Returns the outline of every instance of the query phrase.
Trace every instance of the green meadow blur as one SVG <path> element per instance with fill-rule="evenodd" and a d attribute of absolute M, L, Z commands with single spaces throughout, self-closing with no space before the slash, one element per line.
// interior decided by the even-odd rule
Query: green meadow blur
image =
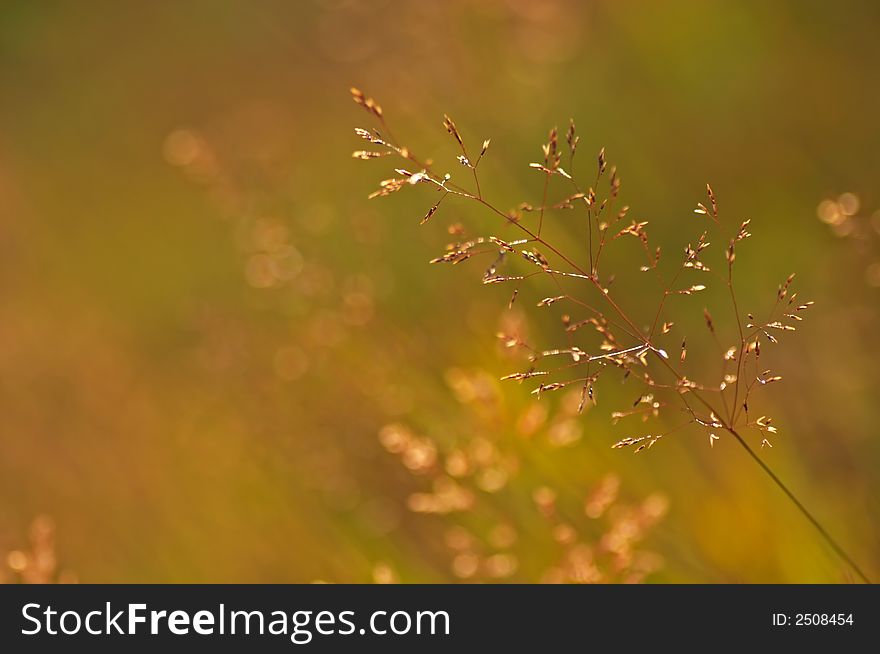
<path fill-rule="evenodd" d="M 798 296 L 817 302 L 804 322 L 771 353 L 773 370 L 785 378 L 762 395 L 761 412 L 772 415 L 781 433 L 761 454 L 874 579 L 880 577 L 878 327 L 877 251 L 817 218 L 818 204 L 847 192 L 858 195 L 860 216 L 880 209 L 879 7 L 871 3 L 771 2 L 348 2 L 3 3 L 0 23 L 0 553 L 28 551 L 32 522 L 52 518 L 57 571 L 87 582 L 416 582 L 561 580 L 559 562 L 572 542 L 597 543 L 605 532 L 582 503 L 604 483 L 618 484 L 621 506 L 654 506 L 658 518 L 638 544 L 651 573 L 600 580 L 664 582 L 846 582 L 854 577 L 738 446 L 723 438 L 711 448 L 702 434 L 667 439 L 646 453 L 610 449 L 630 428 L 610 421 L 611 399 L 575 418 L 551 400 L 541 409 L 526 385 L 496 383 L 523 365 L 500 352 L 495 334 L 508 319 L 508 289 L 480 285 L 483 265 L 428 266 L 444 249 L 447 225 L 457 222 L 491 231 L 491 217 L 464 203 L 451 204 L 420 228 L 433 196 L 419 188 L 368 201 L 395 163 L 351 159 L 364 146 L 352 129 L 373 125 L 348 94 L 353 85 L 378 99 L 399 139 L 460 175 L 442 117 L 448 112 L 471 144 L 493 139 L 481 169 L 485 193 L 503 207 L 540 202 L 541 176 L 530 170 L 550 127 L 576 119 L 584 172 L 602 146 L 623 180 L 621 200 L 671 254 L 700 235 L 693 209 L 710 182 L 731 222 L 750 217 L 753 236 L 738 252 L 737 284 L 744 306 L 765 307 L 787 275 L 796 271 Z M 436 454 L 470 447 L 487 461 L 464 511 L 422 512 Z M 624 300 L 634 311 L 656 302 L 656 288 L 635 286 Z M 401 432 L 421 444 L 407 460 L 395 454 Z M 564 521 L 542 510 L 551 496 L 566 505 Z M 721 290 L 688 304 L 699 319 L 704 302 L 723 302 Z M 25 559 L 1 560 L 9 579 Z"/>

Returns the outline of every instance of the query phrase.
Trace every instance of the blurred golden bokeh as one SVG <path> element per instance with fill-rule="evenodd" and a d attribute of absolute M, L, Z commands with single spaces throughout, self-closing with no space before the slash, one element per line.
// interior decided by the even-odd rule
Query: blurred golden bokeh
<path fill-rule="evenodd" d="M 762 403 L 780 434 L 761 454 L 875 580 L 880 574 L 878 346 L 880 274 L 879 7 L 871 3 L 778 2 L 457 0 L 441 3 L 379 1 L 115 3 L 4 4 L 0 27 L 0 384 L 0 581 L 177 582 L 845 582 L 854 577 L 782 495 L 730 439 L 671 438 L 639 456 L 610 446 L 628 433 L 608 417 L 618 407 L 602 401 L 578 415 L 578 394 L 539 399 L 526 387 L 497 381 L 518 366 L 495 332 L 543 330 L 518 307 L 506 310 L 509 290 L 479 284 L 480 269 L 429 266 L 455 225 L 481 219 L 463 204 L 419 227 L 432 199 L 417 192 L 366 200 L 394 166 L 350 157 L 367 118 L 348 95 L 351 85 L 368 91 L 418 150 L 453 161 L 457 153 L 442 125 L 447 112 L 470 143 L 492 138 L 481 172 L 485 192 L 503 202 L 540 201 L 541 184 L 526 164 L 537 159 L 549 128 L 576 119 L 586 159 L 604 147 L 624 178 L 622 197 L 667 252 L 677 252 L 692 236 L 684 230 L 709 181 L 728 215 L 750 221 L 754 237 L 737 254 L 739 293 L 749 306 L 763 301 L 794 270 L 801 294 L 817 303 L 774 361 L 786 383 L 769 388 Z M 635 287 L 629 304 L 654 301 Z"/>

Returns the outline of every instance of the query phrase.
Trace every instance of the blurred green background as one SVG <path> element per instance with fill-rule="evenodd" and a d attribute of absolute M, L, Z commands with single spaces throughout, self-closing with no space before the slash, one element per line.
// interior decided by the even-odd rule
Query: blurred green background
<path fill-rule="evenodd" d="M 576 118 L 585 162 L 603 145 L 623 177 L 622 199 L 671 253 L 695 236 L 692 211 L 710 181 L 731 221 L 749 217 L 754 235 L 738 255 L 740 293 L 746 306 L 762 306 L 789 272 L 796 271 L 802 297 L 817 301 L 811 316 L 775 353 L 775 368 L 786 378 L 763 401 L 782 433 L 762 454 L 875 579 L 880 573 L 878 346 L 878 291 L 866 271 L 878 258 L 877 246 L 817 219 L 818 204 L 848 191 L 859 196 L 861 216 L 880 208 L 880 85 L 880 7 L 871 2 L 548 2 L 443 2 L 4 2 L 0 17 L 0 552 L 27 550 L 29 525 L 40 514 L 55 520 L 58 566 L 89 582 L 434 582 L 476 579 L 692 582 L 840 582 L 851 577 L 805 521 L 734 444 L 673 437 L 639 457 L 609 446 L 626 432 L 609 422 L 609 402 L 576 419 L 551 402 L 545 415 L 525 386 L 499 386 L 493 381 L 521 365 L 499 356 L 494 334 L 505 319 L 508 290 L 480 286 L 481 265 L 439 269 L 425 263 L 442 251 L 447 223 L 482 220 L 474 209 L 459 204 L 422 229 L 417 223 L 433 200 L 418 190 L 369 201 L 365 198 L 390 171 L 390 162 L 355 162 L 353 126 L 370 126 L 347 92 L 353 84 L 376 98 L 408 143 L 426 156 L 452 152 L 441 121 L 447 111 L 472 143 L 493 139 L 482 171 L 486 192 L 504 206 L 540 201 L 540 177 L 528 169 L 551 127 Z M 464 510 L 434 515 L 413 511 L 431 481 L 438 451 L 448 470 L 465 451 L 483 476 L 464 480 Z M 629 559 L 598 563 L 603 577 L 559 572 L 590 567 L 618 527 L 649 522 Z M 620 498 L 598 519 L 580 507 L 616 481 Z M 400 439 L 416 439 L 415 454 L 402 462 L 391 453 Z M 633 308 L 657 296 L 630 297 Z"/>

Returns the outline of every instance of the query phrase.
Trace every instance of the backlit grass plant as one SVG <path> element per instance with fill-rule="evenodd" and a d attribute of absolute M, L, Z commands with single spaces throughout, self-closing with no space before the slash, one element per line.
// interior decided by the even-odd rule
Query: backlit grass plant
<path fill-rule="evenodd" d="M 467 144 L 453 120 L 445 115 L 442 124 L 460 152 L 448 168 L 418 154 L 393 134 L 380 104 L 357 89 L 351 89 L 353 100 L 371 116 L 377 126 L 354 130 L 368 146 L 352 154 L 357 159 L 395 159 L 394 175 L 382 181 L 370 198 L 387 196 L 416 187 L 428 190 L 431 200 L 419 222 L 434 220 L 455 199 L 496 217 L 496 229 L 472 235 L 459 221 L 448 229 L 453 239 L 431 263 L 456 265 L 468 260 L 484 260 L 482 284 L 509 286 L 510 304 L 526 302 L 524 289 L 550 290 L 534 297 L 534 311 L 555 312 L 559 340 L 551 346 L 533 342 L 515 331 L 497 334 L 505 346 L 523 355 L 523 365 L 503 379 L 532 385 L 535 396 L 579 388 L 578 412 L 597 401 L 601 382 L 612 375 L 632 387 L 632 404 L 614 408 L 610 419 L 622 425 L 636 423 L 612 447 L 641 453 L 689 431 L 701 433 L 710 447 L 720 438 L 732 438 L 770 478 L 864 582 L 868 577 L 758 454 L 759 448 L 772 447 L 778 430 L 772 418 L 752 411 L 753 398 L 764 387 L 782 380 L 767 363 L 768 350 L 795 329 L 813 302 L 801 300 L 793 289 L 794 273 L 781 281 L 760 310 L 742 307 L 735 289 L 738 251 L 752 235 L 750 221 L 726 219 L 711 185 L 694 210 L 700 226 L 692 240 L 670 254 L 649 240 L 648 221 L 630 217 L 629 208 L 620 202 L 621 179 L 615 167 L 608 164 L 604 147 L 592 160 L 590 173 L 577 170 L 579 137 L 573 120 L 563 133 L 553 127 L 536 160 L 527 164 L 535 173 L 539 202 L 500 203 L 483 193 L 479 168 L 490 149 L 490 140 Z M 635 272 L 656 287 L 656 301 L 649 307 L 617 293 L 614 281 L 620 272 Z M 634 240 L 642 254 L 636 271 L 607 270 L 608 252 L 626 240 Z M 712 284 L 721 285 L 727 298 L 723 322 L 703 303 L 693 303 Z M 560 216 L 576 239 L 567 243 L 547 236 L 548 219 Z M 688 351 L 702 338 L 708 342 L 698 352 L 715 351 L 713 356 L 688 357 Z M 671 428 L 647 430 L 648 421 L 663 414 Z M 700 330 L 692 330 L 695 315 L 699 316 Z"/>

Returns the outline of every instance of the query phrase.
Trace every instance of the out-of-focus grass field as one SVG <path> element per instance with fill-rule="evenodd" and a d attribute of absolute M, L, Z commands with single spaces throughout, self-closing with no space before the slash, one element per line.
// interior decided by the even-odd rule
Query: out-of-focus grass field
<path fill-rule="evenodd" d="M 880 207 L 879 9 L 871 3 L 767 2 L 373 2 L 3 3 L 0 22 L 0 553 L 27 547 L 28 526 L 38 514 L 55 519 L 60 566 L 91 582 L 449 581 L 476 576 L 518 581 L 549 580 L 565 539 L 593 543 L 603 530 L 579 507 L 607 474 L 620 479 L 621 503 L 668 508 L 639 545 L 656 568 L 648 582 L 834 582 L 850 580 L 847 570 L 739 448 L 723 439 L 711 449 L 703 438 L 671 438 L 639 456 L 609 447 L 626 429 L 607 420 L 615 405 L 602 403 L 580 418 L 540 413 L 526 387 L 493 382 L 519 365 L 499 355 L 495 337 L 508 295 L 478 283 L 482 268 L 427 266 L 442 250 L 447 222 L 474 220 L 474 210 L 462 204 L 421 229 L 417 223 L 433 200 L 417 189 L 391 198 L 365 199 L 391 166 L 351 160 L 355 128 L 369 122 L 347 95 L 352 84 L 377 97 L 401 134 L 422 152 L 450 152 L 441 117 L 447 111 L 470 140 L 493 139 L 482 172 L 486 192 L 505 205 L 539 201 L 540 183 L 525 164 L 537 160 L 549 127 L 576 118 L 585 160 L 604 146 L 623 177 L 622 199 L 671 252 L 694 237 L 692 209 L 710 181 L 731 221 L 749 217 L 754 235 L 738 253 L 738 283 L 744 304 L 761 305 L 793 270 L 803 298 L 817 301 L 808 320 L 773 355 L 784 382 L 765 393 L 761 411 L 773 415 L 781 435 L 761 454 L 875 578 L 880 574 L 878 292 L 865 275 L 872 255 L 816 218 L 820 201 L 853 191 L 867 216 Z M 474 509 L 443 515 L 417 514 L 411 496 L 430 485 L 420 468 L 437 448 L 472 448 L 488 469 L 476 484 Z M 407 466 L 386 450 L 396 428 L 426 438 Z M 539 509 L 548 491 L 570 507 L 564 528 L 552 527 Z M 656 297 L 629 296 L 631 307 Z"/>

